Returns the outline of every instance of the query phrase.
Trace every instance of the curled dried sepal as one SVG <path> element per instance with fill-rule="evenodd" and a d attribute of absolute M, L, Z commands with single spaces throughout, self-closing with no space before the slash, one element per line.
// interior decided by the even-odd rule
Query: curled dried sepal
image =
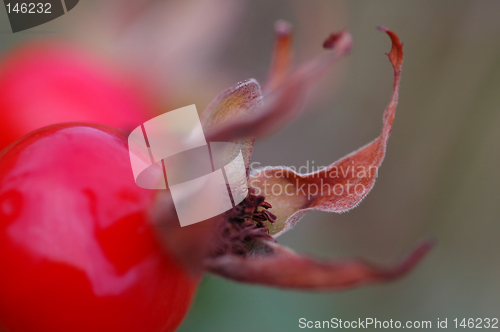
<path fill-rule="evenodd" d="M 262 105 L 262 97 L 261 88 L 258 82 L 252 78 L 238 83 L 234 86 L 227 89 L 218 95 L 203 112 L 201 116 L 201 120 L 204 131 L 209 132 L 214 129 L 234 121 L 245 118 L 255 110 Z M 238 145 L 233 149 L 241 149 L 245 163 L 248 168 L 255 139 L 254 137 L 248 137 L 234 140 L 232 141 Z M 234 151 L 229 151 L 226 153 L 229 157 L 235 155 Z"/>
<path fill-rule="evenodd" d="M 336 35 L 335 42 L 328 45 L 332 52 L 327 53 L 301 66 L 286 77 L 281 80 L 281 84 L 264 96 L 264 106 L 260 107 L 243 118 L 234 119 L 226 124 L 212 130 L 208 134 L 209 140 L 214 141 L 225 141 L 248 137 L 260 137 L 276 131 L 289 121 L 293 119 L 302 108 L 311 87 L 329 67 L 350 50 L 352 42 L 350 34 L 346 31 L 342 31 Z"/>
<path fill-rule="evenodd" d="M 394 84 L 392 98 L 383 115 L 383 126 L 381 135 L 372 142 L 323 169 L 309 174 L 298 174 L 294 170 L 284 167 L 266 168 L 252 172 L 249 181 L 249 185 L 257 190 L 257 194 L 262 195 L 274 206 L 273 213 L 278 217 L 275 223 L 267 225 L 271 233 L 276 237 L 282 234 L 292 227 L 307 211 L 318 210 L 330 212 L 345 212 L 357 206 L 373 187 L 376 179 L 378 169 L 384 158 L 388 139 L 392 128 L 397 104 L 402 61 L 403 61 L 403 48 L 396 34 L 385 28 L 380 28 L 389 35 L 392 41 L 392 48 L 388 56 L 394 68 Z"/>
<path fill-rule="evenodd" d="M 309 290 L 343 290 L 362 285 L 386 282 L 402 276 L 414 268 L 433 247 L 433 240 L 428 240 L 419 245 L 408 257 L 392 268 L 381 268 L 361 260 L 354 259 L 337 262 L 327 261 L 321 262 L 298 254 L 275 243 L 266 242 L 263 256 L 246 256 L 226 255 L 216 258 L 210 259 L 205 262 L 205 268 L 213 273 L 236 281 L 285 288 Z"/>

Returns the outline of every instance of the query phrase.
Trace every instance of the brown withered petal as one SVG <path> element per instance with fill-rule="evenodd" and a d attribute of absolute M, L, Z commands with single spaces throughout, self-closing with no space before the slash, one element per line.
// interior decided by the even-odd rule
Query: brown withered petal
<path fill-rule="evenodd" d="M 201 120 L 204 131 L 208 132 L 214 129 L 225 125 L 234 119 L 238 119 L 243 118 L 255 110 L 262 105 L 262 97 L 261 88 L 258 82 L 252 78 L 238 83 L 234 86 L 229 88 L 218 95 L 202 113 Z M 234 140 L 232 141 L 237 144 L 237 148 L 241 149 L 245 163 L 248 168 L 255 139 L 253 136 Z M 237 154 L 232 151 L 228 151 L 224 154 L 229 158 Z M 225 165 L 231 160 L 223 160 Z"/>
<path fill-rule="evenodd" d="M 386 282 L 402 276 L 414 268 L 433 246 L 433 241 L 429 240 L 419 245 L 408 257 L 392 268 L 382 268 L 363 261 L 354 259 L 336 262 L 328 261 L 317 261 L 307 257 L 299 255 L 294 252 L 275 243 L 269 242 L 264 243 L 268 252 L 262 256 L 248 256 L 226 255 L 206 260 L 205 267 L 210 272 L 236 281 L 270 286 L 308 290 L 343 290 L 362 285 Z"/>
<path fill-rule="evenodd" d="M 380 27 L 379 29 L 387 33 L 392 40 L 392 48 L 388 55 L 394 69 L 394 82 L 392 98 L 383 115 L 383 126 L 381 135 L 371 143 L 333 163 L 324 169 L 308 174 L 299 174 L 291 169 L 283 167 L 265 168 L 252 173 L 249 180 L 250 186 L 256 189 L 258 195 L 264 195 L 266 199 L 273 207 L 272 211 L 277 217 L 276 222 L 266 224 L 271 234 L 276 237 L 290 229 L 307 211 L 318 210 L 332 212 L 344 212 L 357 206 L 373 187 L 377 175 L 377 171 L 384 158 L 388 139 L 392 128 L 397 104 L 403 54 L 403 47 L 399 40 L 398 36 L 386 28 Z"/>
<path fill-rule="evenodd" d="M 255 110 L 244 117 L 240 118 L 234 118 L 227 123 L 216 128 L 208 132 L 208 137 L 210 141 L 229 141 L 240 138 L 255 137 L 261 137 L 276 131 L 296 116 L 302 108 L 311 87 L 331 65 L 350 50 L 352 42 L 350 34 L 346 31 L 338 32 L 335 42 L 327 45 L 332 51 L 325 54 L 301 66 L 284 78 L 279 80 L 281 83 L 264 96 L 264 105 Z"/>
<path fill-rule="evenodd" d="M 271 91 L 280 85 L 285 79 L 290 69 L 292 61 L 292 28 L 290 24 L 282 20 L 278 20 L 275 25 L 275 39 L 271 62 L 267 80 L 264 86 L 264 91 Z"/>

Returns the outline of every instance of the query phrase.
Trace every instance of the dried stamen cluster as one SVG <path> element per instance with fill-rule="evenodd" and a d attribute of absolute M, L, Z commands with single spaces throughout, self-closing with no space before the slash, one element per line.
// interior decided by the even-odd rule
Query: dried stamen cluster
<path fill-rule="evenodd" d="M 276 216 L 267 209 L 273 208 L 269 203 L 265 201 L 265 197 L 260 195 L 255 195 L 255 190 L 250 187 L 247 197 L 239 204 L 224 214 L 224 221 L 221 226 L 217 245 L 212 255 L 217 256 L 229 253 L 239 255 L 244 255 L 248 252 L 248 247 L 255 239 L 265 239 L 273 241 L 265 224 L 266 221 L 272 223 L 276 221 Z"/>

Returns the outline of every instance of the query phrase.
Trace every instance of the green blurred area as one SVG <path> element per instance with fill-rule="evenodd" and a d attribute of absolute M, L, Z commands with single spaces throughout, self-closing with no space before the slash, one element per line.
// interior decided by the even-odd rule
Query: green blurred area
<path fill-rule="evenodd" d="M 277 1 L 255 0 L 244 2 L 244 10 L 227 45 L 218 50 L 216 63 L 227 70 L 224 80 L 235 82 L 252 76 L 264 82 L 273 38 L 272 28 L 276 19 L 285 19 L 292 23 L 296 32 L 297 63 L 321 53 L 321 43 L 330 32 L 348 28 L 355 40 L 351 55 L 339 62 L 316 86 L 301 118 L 272 137 L 257 143 L 253 159 L 265 165 L 286 165 L 300 167 L 308 161 L 325 166 L 374 139 L 380 133 L 382 113 L 390 97 L 392 85 L 392 69 L 384 53 L 390 50 L 390 40 L 374 28 L 379 25 L 387 26 L 398 34 L 405 44 L 405 56 L 399 106 L 385 161 L 380 170 L 376 186 L 359 207 L 345 214 L 310 213 L 290 232 L 279 238 L 279 242 L 299 252 L 325 258 L 360 257 L 378 264 L 390 264 L 398 261 L 426 236 L 437 237 L 438 245 L 414 272 L 396 282 L 338 293 L 308 293 L 239 284 L 212 276 L 206 276 L 199 290 L 193 307 L 179 331 L 300 331 L 299 319 L 327 321 L 334 317 L 349 321 L 369 317 L 381 320 L 432 320 L 448 318 L 448 325 L 455 318 L 500 318 L 500 18 L 500 2 L 463 0 L 422 1 L 358 0 L 354 1 L 310 0 Z M 22 41 L 60 33 L 55 23 L 14 35 L 10 33 L 5 13 L 0 10 L 1 52 Z M 76 9 L 60 19 L 69 20 L 78 13 Z"/>

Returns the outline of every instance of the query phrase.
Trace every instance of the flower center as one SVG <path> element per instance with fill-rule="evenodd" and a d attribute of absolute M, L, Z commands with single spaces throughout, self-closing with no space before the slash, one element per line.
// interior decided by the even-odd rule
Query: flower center
<path fill-rule="evenodd" d="M 213 252 L 213 256 L 218 256 L 226 254 L 246 255 L 249 248 L 258 239 L 274 240 L 270 235 L 265 223 L 267 221 L 271 223 L 275 222 L 276 216 L 267 209 L 272 208 L 271 204 L 265 201 L 265 197 L 261 195 L 255 195 L 255 189 L 249 188 L 247 197 L 239 204 L 224 214 L 224 221 L 220 226 L 219 236 L 217 240 L 217 244 Z"/>

